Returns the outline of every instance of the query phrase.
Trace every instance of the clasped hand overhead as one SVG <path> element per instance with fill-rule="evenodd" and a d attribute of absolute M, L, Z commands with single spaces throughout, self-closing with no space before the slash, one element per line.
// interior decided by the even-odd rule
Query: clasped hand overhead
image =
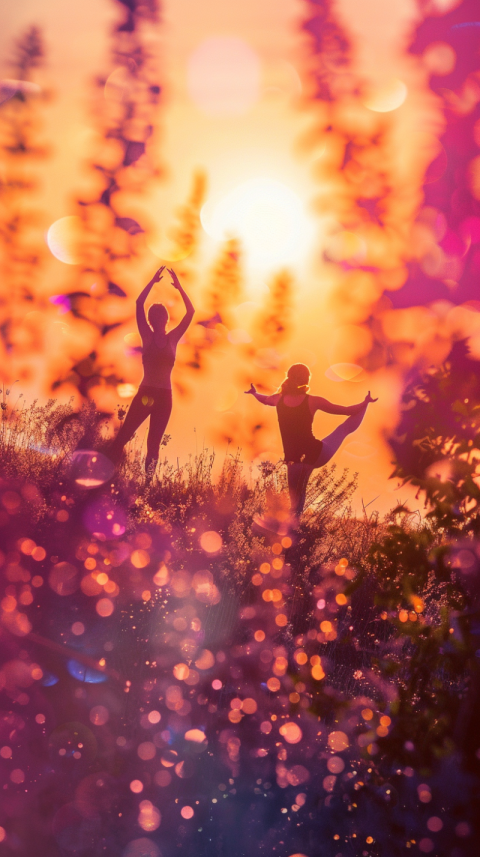
<path fill-rule="evenodd" d="M 176 274 L 174 270 L 167 268 L 168 273 L 171 275 L 173 288 L 180 289 L 180 283 Z M 167 266 L 161 266 L 154 275 L 152 279 L 152 283 L 158 283 L 163 277 L 163 273 Z"/>

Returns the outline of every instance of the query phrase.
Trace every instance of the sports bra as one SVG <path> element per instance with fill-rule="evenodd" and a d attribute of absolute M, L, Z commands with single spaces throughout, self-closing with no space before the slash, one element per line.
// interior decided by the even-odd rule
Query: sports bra
<path fill-rule="evenodd" d="M 171 373 L 175 362 L 176 354 L 176 343 L 171 340 L 167 335 L 166 344 L 160 347 L 155 342 L 154 337 L 143 351 L 142 354 L 142 360 L 144 371 L 144 376 L 142 381 L 142 385 L 167 389 L 171 389 Z"/>

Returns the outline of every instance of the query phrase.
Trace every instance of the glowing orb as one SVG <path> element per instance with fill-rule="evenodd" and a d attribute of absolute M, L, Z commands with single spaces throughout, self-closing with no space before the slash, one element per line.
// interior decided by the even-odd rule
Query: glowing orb
<path fill-rule="evenodd" d="M 190 806 L 184 806 L 181 810 L 181 815 L 184 819 L 188 819 L 192 818 L 194 814 L 194 809 Z"/>
<path fill-rule="evenodd" d="M 205 40 L 198 46 L 189 58 L 187 70 L 187 83 L 189 95 L 198 108 L 210 115 L 241 115 L 250 109 L 259 98 L 260 70 L 260 63 L 257 55 L 245 41 L 235 37 L 213 37 Z"/>
<path fill-rule="evenodd" d="M 220 534 L 215 531 L 206 531 L 201 535 L 200 540 L 200 544 L 203 550 L 208 553 L 217 553 L 222 547 L 223 542 Z"/>
<path fill-rule="evenodd" d="M 196 743 L 201 743 L 206 741 L 206 737 L 205 733 L 201 730 L 197 728 L 194 728 L 187 731 L 184 736 L 185 740 L 190 741 Z"/>
<path fill-rule="evenodd" d="M 59 219 L 52 224 L 47 231 L 46 242 L 52 255 L 60 261 L 66 264 L 74 265 L 79 264 L 81 260 L 78 249 L 79 236 L 81 221 L 78 216 L 68 216 Z"/>
<path fill-rule="evenodd" d="M 363 99 L 364 106 L 375 112 L 390 112 L 396 109 L 402 105 L 407 97 L 408 91 L 406 86 L 400 79 L 393 78 L 388 81 L 384 85 L 373 91 Z"/>
<path fill-rule="evenodd" d="M 333 751 L 337 753 L 343 751 L 349 747 L 349 741 L 348 737 L 345 732 L 339 731 L 334 731 L 329 734 L 328 740 L 328 745 Z"/>
<path fill-rule="evenodd" d="M 161 814 L 157 807 L 153 806 L 151 802 L 147 800 L 145 800 L 140 803 L 140 812 L 138 818 L 138 824 L 144 831 L 149 832 L 156 830 L 160 826 L 161 820 Z M 145 852 L 141 850 L 140 854 L 144 854 Z"/>
<path fill-rule="evenodd" d="M 202 209 L 200 215 L 203 228 L 210 236 L 219 241 L 234 237 L 240 239 L 251 262 L 261 267 L 298 261 L 304 254 L 313 233 L 312 225 L 307 217 L 300 199 L 296 193 L 279 181 L 267 178 L 257 178 L 246 181 L 227 194 L 215 205 L 208 201 Z"/>
<path fill-rule="evenodd" d="M 287 722 L 280 727 L 279 732 L 286 742 L 290 744 L 295 744 L 301 741 L 303 736 L 302 730 L 300 728 L 297 723 L 291 722 Z"/>

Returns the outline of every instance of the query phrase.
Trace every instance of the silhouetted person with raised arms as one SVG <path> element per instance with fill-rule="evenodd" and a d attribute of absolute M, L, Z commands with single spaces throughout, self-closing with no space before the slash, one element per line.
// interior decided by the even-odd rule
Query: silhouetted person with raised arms
<path fill-rule="evenodd" d="M 138 328 L 142 341 L 142 357 L 144 376 L 138 391 L 131 404 L 124 422 L 110 448 L 108 454 L 115 462 L 119 459 L 123 449 L 140 425 L 150 416 L 145 467 L 147 475 L 153 475 L 158 460 L 160 445 L 172 411 L 172 397 L 171 374 L 175 361 L 178 342 L 191 323 L 194 313 L 193 304 L 181 285 L 174 271 L 167 268 L 172 278 L 172 283 L 182 297 L 186 310 L 184 317 L 176 327 L 167 333 L 166 328 L 169 318 L 168 312 L 164 304 L 156 303 L 149 307 L 148 320 L 145 313 L 145 302 L 154 285 L 161 280 L 165 265 L 157 272 L 138 297 L 136 303 L 136 316 Z"/>
<path fill-rule="evenodd" d="M 246 393 L 252 395 L 263 404 L 276 407 L 279 425 L 287 468 L 291 509 L 294 519 L 298 519 L 303 511 L 309 477 L 313 471 L 329 462 L 347 436 L 358 428 L 362 421 L 369 403 L 377 401 L 368 394 L 363 402 L 350 406 L 335 405 L 324 398 L 308 394 L 310 375 L 310 369 L 305 364 L 294 364 L 289 368 L 287 375 L 278 392 L 272 395 L 259 394 L 253 384 Z M 348 415 L 348 419 L 323 440 L 315 439 L 312 429 L 314 415 L 318 410 L 337 415 Z"/>

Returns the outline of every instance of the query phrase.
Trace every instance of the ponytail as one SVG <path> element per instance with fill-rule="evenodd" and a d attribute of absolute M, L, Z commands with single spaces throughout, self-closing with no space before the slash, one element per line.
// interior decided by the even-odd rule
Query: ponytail
<path fill-rule="evenodd" d="M 279 390 L 282 395 L 296 395 L 300 393 L 307 393 L 309 388 L 309 384 L 299 384 L 292 379 L 287 377 L 281 385 Z"/>
<path fill-rule="evenodd" d="M 309 389 L 310 370 L 305 364 L 294 364 L 288 369 L 287 376 L 281 385 L 279 391 L 283 396 L 288 395 L 294 396 L 300 394 L 306 394 Z"/>

